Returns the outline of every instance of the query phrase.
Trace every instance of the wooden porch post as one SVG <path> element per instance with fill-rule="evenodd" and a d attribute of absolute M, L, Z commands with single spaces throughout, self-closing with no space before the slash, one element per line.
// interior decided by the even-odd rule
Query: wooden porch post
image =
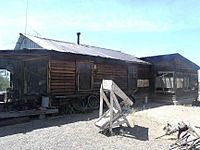
<path fill-rule="evenodd" d="M 177 103 L 178 103 L 176 95 L 177 90 L 176 79 L 176 70 L 173 74 L 173 78 L 174 90 L 174 94 L 172 96 L 172 100 L 175 106 Z"/>

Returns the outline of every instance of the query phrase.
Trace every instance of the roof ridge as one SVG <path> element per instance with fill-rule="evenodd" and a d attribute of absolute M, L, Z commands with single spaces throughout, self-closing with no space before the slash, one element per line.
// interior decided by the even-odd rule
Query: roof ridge
<path fill-rule="evenodd" d="M 59 40 L 52 39 L 48 38 L 45 38 L 41 37 L 28 34 L 24 34 L 20 33 L 21 34 L 24 36 L 28 36 L 26 35 L 30 36 L 41 39 L 55 41 L 56 42 L 60 42 L 72 44 L 76 44 L 77 43 L 70 42 Z"/>
<path fill-rule="evenodd" d="M 79 45 L 77 44 L 72 42 L 65 41 L 52 39 L 50 38 L 45 38 L 38 36 L 31 35 L 29 34 L 25 34 L 19 33 L 25 36 L 27 35 L 30 36 L 41 39 L 55 41 L 56 42 L 60 42 L 72 44 Z M 103 49 L 108 50 L 119 52 L 129 55 L 136 57 L 133 55 L 125 53 L 120 50 L 110 49 L 111 48 L 100 47 L 92 45 L 84 44 L 79 44 L 81 46 L 90 47 L 95 48 L 99 48 Z"/>
<path fill-rule="evenodd" d="M 155 55 L 142 57 L 139 58 L 143 58 L 156 57 L 166 56 L 173 55 L 179 55 L 183 56 L 181 54 L 177 53 L 170 53 L 172 54 L 167 54 Z"/>
<path fill-rule="evenodd" d="M 148 63 L 131 54 L 126 53 L 119 50 L 110 49 L 106 48 L 99 47 L 85 44 L 77 44 L 75 43 L 58 40 L 51 39 L 27 34 L 24 34 L 20 33 L 20 35 L 25 37 L 29 39 L 37 44 L 41 47 L 52 50 L 60 51 L 65 52 L 71 52 L 76 54 L 80 54 L 92 56 L 97 56 L 105 58 L 117 59 L 125 61 L 135 62 Z M 46 43 L 47 42 L 49 43 Z"/>

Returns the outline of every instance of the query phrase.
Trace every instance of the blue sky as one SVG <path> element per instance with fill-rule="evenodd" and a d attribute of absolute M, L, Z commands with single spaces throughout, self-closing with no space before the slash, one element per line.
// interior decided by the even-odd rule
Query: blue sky
<path fill-rule="evenodd" d="M 38 35 L 43 37 L 67 41 L 72 42 L 76 42 L 76 32 L 81 31 L 81 43 L 119 50 L 134 55 L 138 57 L 156 55 L 171 53 L 179 53 L 191 60 L 200 66 L 200 41 L 200 0 L 70 0 L 28 0 L 28 4 L 27 33 L 31 35 Z M 13 49 L 20 32 L 25 33 L 26 7 L 27 0 L 6 0 L 1 1 L 0 10 L 0 49 Z"/>

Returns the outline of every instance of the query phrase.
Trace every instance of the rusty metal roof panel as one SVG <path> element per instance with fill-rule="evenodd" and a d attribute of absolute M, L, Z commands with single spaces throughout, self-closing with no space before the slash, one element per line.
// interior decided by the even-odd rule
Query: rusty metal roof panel
<path fill-rule="evenodd" d="M 129 62 L 140 63 L 145 64 L 149 64 L 149 63 L 135 57 L 135 56 L 124 53 L 123 52 L 109 49 L 92 46 L 81 44 L 80 45 L 73 43 L 49 39 L 38 37 L 27 35 L 23 35 L 35 43 L 39 46 L 45 49 L 58 51 L 61 52 L 65 52 L 69 53 L 86 55 L 93 56 L 99 56 L 99 57 L 115 59 L 121 60 Z M 26 48 L 28 48 L 27 46 Z"/>

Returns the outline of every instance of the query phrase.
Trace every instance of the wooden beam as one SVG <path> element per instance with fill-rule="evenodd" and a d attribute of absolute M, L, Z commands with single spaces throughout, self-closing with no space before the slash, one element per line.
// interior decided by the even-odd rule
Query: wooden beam
<path fill-rule="evenodd" d="M 10 125 L 21 123 L 24 123 L 30 121 L 30 118 L 28 117 L 21 117 L 19 118 L 12 118 L 4 119 L 0 121 L 0 127 Z"/>
<path fill-rule="evenodd" d="M 31 110 L 19 111 L 5 112 L 1 112 L 0 115 L 0 119 L 13 118 L 21 117 L 30 116 L 38 115 L 43 114 L 51 114 L 58 113 L 58 109 L 48 109 L 46 110 Z"/>

